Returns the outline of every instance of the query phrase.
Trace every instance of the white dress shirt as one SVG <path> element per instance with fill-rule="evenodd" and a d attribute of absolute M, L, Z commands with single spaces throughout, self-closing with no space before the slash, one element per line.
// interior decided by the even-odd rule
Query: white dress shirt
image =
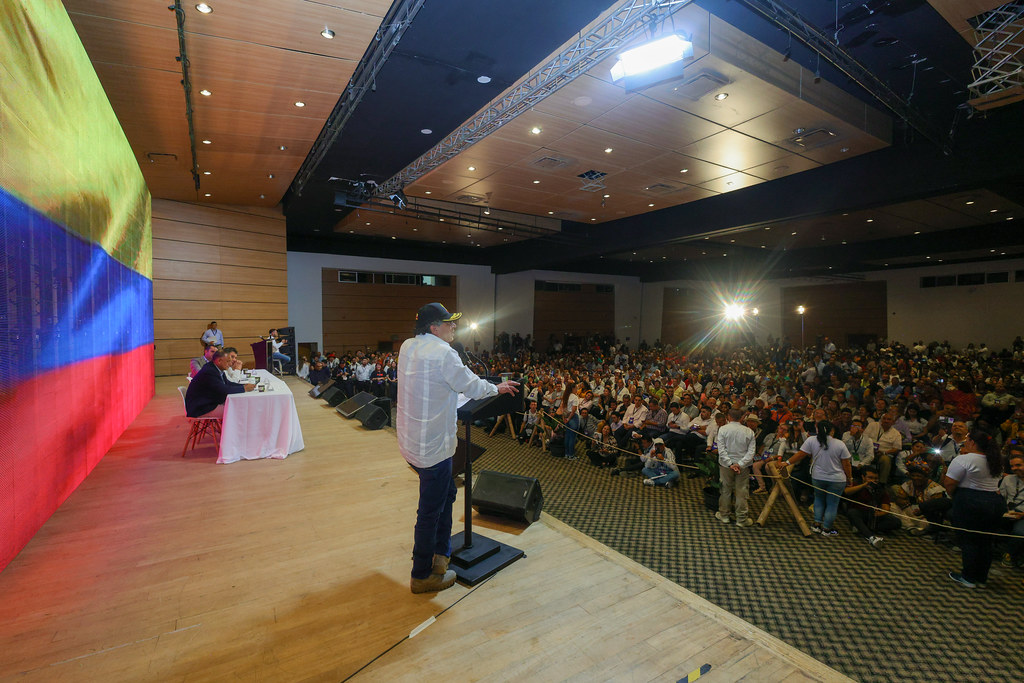
<path fill-rule="evenodd" d="M 742 468 L 749 467 L 753 460 L 755 449 L 755 436 L 752 430 L 740 423 L 730 421 L 718 429 L 716 437 L 720 466 L 729 467 L 733 465 L 738 465 Z"/>
<path fill-rule="evenodd" d="M 401 346 L 398 363 L 398 382 L 397 431 L 399 450 L 406 461 L 418 468 L 431 467 L 454 455 L 457 443 L 457 400 L 460 392 L 473 400 L 498 394 L 497 386 L 473 374 L 463 363 L 454 349 L 446 342 L 433 334 L 425 333 L 406 340 Z"/>

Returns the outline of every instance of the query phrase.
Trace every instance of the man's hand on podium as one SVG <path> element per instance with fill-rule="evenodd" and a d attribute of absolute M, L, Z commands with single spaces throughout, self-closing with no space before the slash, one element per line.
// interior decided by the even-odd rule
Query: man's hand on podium
<path fill-rule="evenodd" d="M 519 392 L 517 388 L 519 386 L 518 382 L 507 380 L 497 385 L 499 393 L 502 393 L 514 395 Z"/>

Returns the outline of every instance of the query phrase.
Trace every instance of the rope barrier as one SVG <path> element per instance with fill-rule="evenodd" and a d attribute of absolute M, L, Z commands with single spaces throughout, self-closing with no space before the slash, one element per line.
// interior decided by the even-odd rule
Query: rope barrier
<path fill-rule="evenodd" d="M 881 511 L 898 518 L 909 520 L 915 522 L 922 522 L 921 518 L 896 512 L 860 502 L 845 496 L 831 493 L 825 489 L 814 485 L 801 479 L 790 476 L 776 476 L 769 473 L 762 473 L 764 478 L 781 480 L 793 479 L 810 488 L 838 498 L 843 501 L 876 511 Z M 954 531 L 990 536 L 998 538 L 1019 539 L 1023 537 L 1013 534 L 976 530 L 959 527 L 944 523 L 928 522 L 928 526 Z M 548 418 L 567 430 L 575 433 L 582 438 L 604 446 L 609 446 L 591 436 L 570 427 L 556 416 L 544 410 L 538 410 L 538 426 L 541 418 Z M 610 448 L 628 455 L 639 455 L 634 451 L 628 450 L 621 447 L 616 443 Z M 674 462 L 677 468 L 684 468 L 702 471 L 699 466 Z M 516 413 L 525 416 L 528 412 Z"/>

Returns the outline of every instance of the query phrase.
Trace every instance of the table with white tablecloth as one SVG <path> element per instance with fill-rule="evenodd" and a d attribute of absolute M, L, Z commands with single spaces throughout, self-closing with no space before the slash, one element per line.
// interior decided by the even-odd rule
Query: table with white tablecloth
<path fill-rule="evenodd" d="M 283 380 L 264 370 L 256 370 L 249 373 L 260 378 L 260 383 L 268 388 L 263 392 L 255 391 L 229 395 L 224 408 L 218 463 L 232 463 L 244 459 L 249 460 L 267 458 L 282 459 L 304 448 L 304 442 L 292 392 Z"/>

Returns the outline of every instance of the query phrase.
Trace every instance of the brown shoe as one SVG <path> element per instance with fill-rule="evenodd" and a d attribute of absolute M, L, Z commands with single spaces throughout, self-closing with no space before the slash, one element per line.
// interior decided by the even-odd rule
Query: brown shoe
<path fill-rule="evenodd" d="M 436 554 L 433 556 L 432 575 L 443 575 L 448 569 L 450 558 L 447 556 Z"/>
<path fill-rule="evenodd" d="M 411 593 L 416 593 L 437 592 L 451 587 L 456 582 L 457 576 L 454 571 L 449 570 L 442 574 L 433 574 L 427 578 L 423 579 L 412 578 L 410 582 Z"/>

